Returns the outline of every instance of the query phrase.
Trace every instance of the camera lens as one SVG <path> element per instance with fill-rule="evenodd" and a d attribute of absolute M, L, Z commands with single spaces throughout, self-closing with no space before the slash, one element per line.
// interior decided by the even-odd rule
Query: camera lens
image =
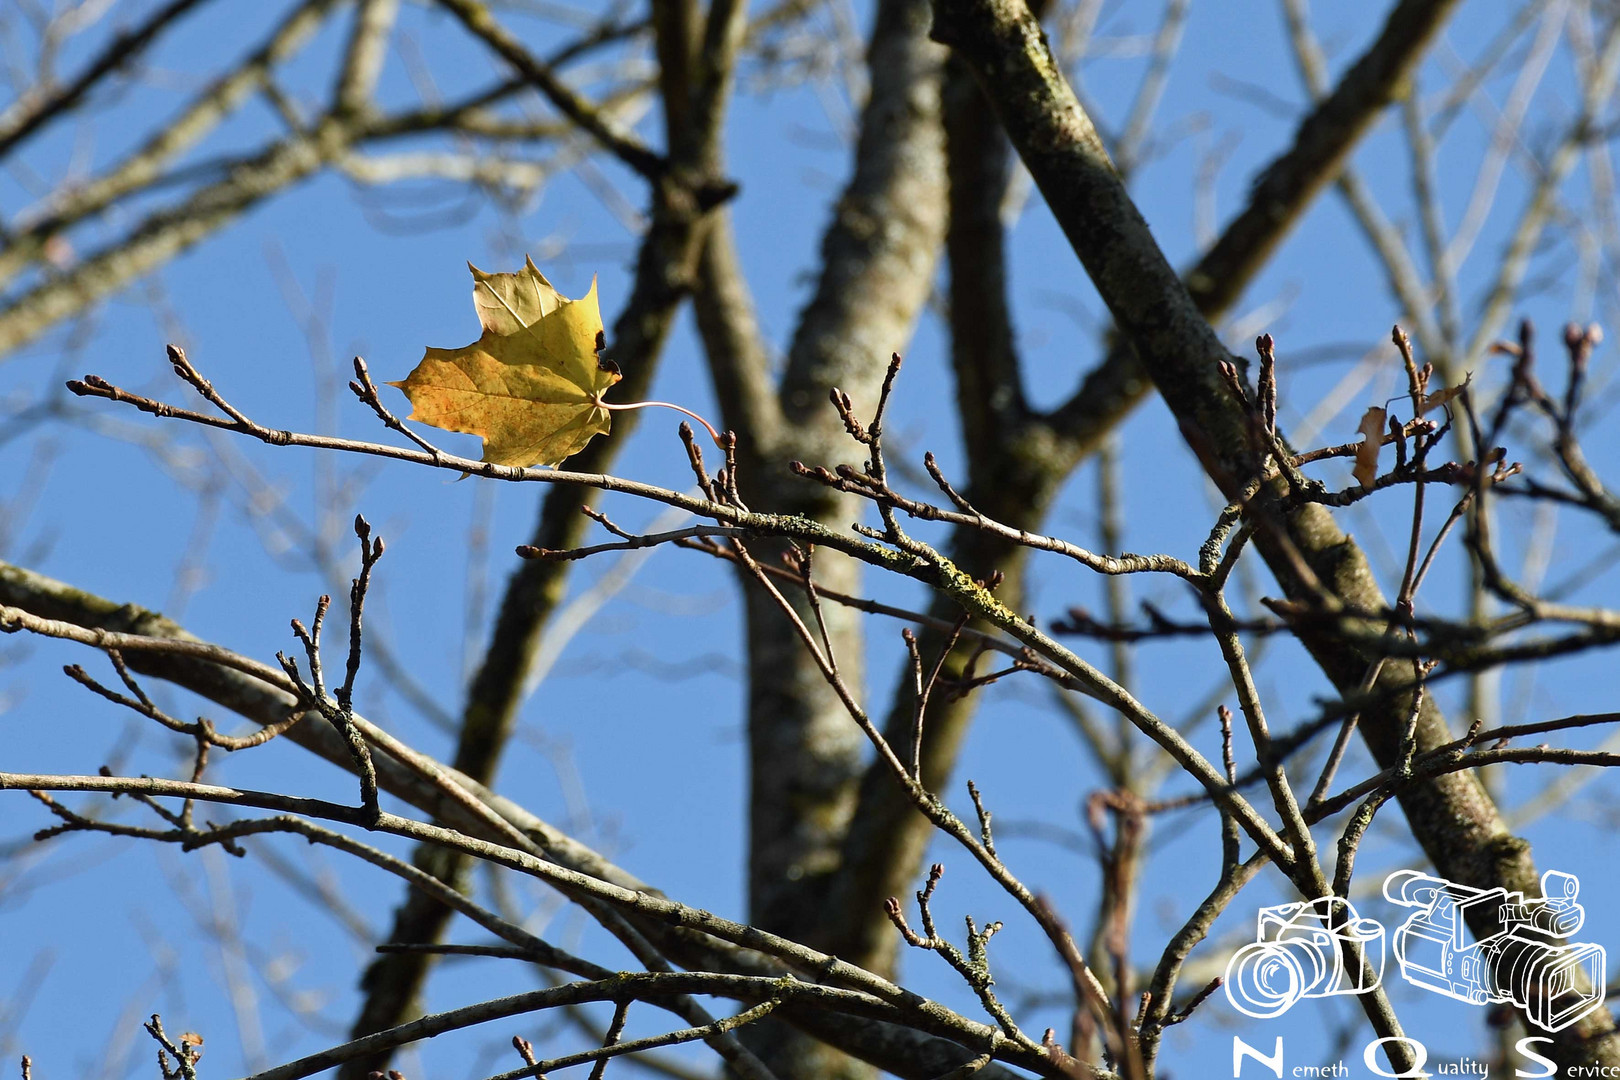
<path fill-rule="evenodd" d="M 1493 989 L 1524 1009 L 1536 1025 L 1555 1032 L 1572 1023 L 1603 1002 L 1604 956 L 1602 948 L 1587 944 L 1554 945 L 1509 935 L 1488 943 L 1482 950 Z"/>
<path fill-rule="evenodd" d="M 1321 981 L 1327 962 L 1316 945 L 1310 941 L 1290 940 L 1250 943 L 1237 952 L 1228 968 L 1227 994 L 1233 1005 L 1250 1017 L 1265 1019 L 1280 1015 L 1302 998 Z"/>

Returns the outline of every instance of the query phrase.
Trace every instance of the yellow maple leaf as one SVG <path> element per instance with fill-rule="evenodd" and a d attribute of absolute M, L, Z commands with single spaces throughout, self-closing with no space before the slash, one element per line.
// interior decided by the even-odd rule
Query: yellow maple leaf
<path fill-rule="evenodd" d="M 468 267 L 474 279 L 473 300 L 484 330 L 500 334 L 509 334 L 534 323 L 567 302 L 536 267 L 531 258 L 526 257 L 524 270 L 513 273 L 485 273 L 469 262 Z"/>
<path fill-rule="evenodd" d="M 593 436 L 609 432 L 610 414 L 601 396 L 621 378 L 617 366 L 598 357 L 605 340 L 594 278 L 588 294 L 574 301 L 560 295 L 529 259 L 521 272 L 487 274 L 469 264 L 474 280 L 474 304 L 484 331 L 478 341 L 458 349 L 427 348 L 423 359 L 406 379 L 389 383 L 405 393 L 414 408 L 408 419 L 448 430 L 479 435 L 484 441 L 483 461 L 510 466 L 555 465 L 581 450 Z"/>

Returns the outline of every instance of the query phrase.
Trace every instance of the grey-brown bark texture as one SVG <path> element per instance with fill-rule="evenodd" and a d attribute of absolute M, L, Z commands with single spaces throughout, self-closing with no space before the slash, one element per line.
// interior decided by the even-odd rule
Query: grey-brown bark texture
<path fill-rule="evenodd" d="M 929 8 L 918 0 L 887 0 L 879 4 L 869 52 L 872 87 L 862 118 L 852 177 L 837 203 L 823 241 L 818 285 L 796 328 L 777 398 L 779 419 L 752 441 L 751 458 L 741 473 L 747 499 L 820 520 L 844 522 L 859 516 L 858 500 L 826 493 L 790 474 L 788 461 L 849 461 L 853 449 L 825 398 L 834 386 L 863 401 L 873 402 L 890 354 L 903 346 L 930 291 L 944 223 L 943 144 L 939 119 L 939 77 L 944 51 L 928 40 Z M 807 931 L 819 924 L 822 906 L 809 882 L 829 873 L 848 822 L 862 738 L 770 599 L 751 588 L 748 593 L 750 796 L 750 902 L 753 915 L 765 924 Z M 861 642 L 855 612 L 827 612 L 835 649 L 852 685 L 860 685 Z M 817 564 L 831 589 L 858 592 L 856 565 L 831 553 Z"/>
<path fill-rule="evenodd" d="M 837 954 L 878 971 L 893 972 L 898 941 L 881 910 L 885 897 L 907 893 L 921 870 L 932 828 L 880 767 L 869 768 L 853 783 L 859 746 L 844 714 L 768 596 L 746 589 L 750 647 L 751 885 L 753 916 L 776 928 L 790 927 Z M 884 350 L 898 349 L 908 325 L 904 304 L 920 302 L 922 247 L 891 263 L 902 277 L 858 261 L 841 274 L 838 259 L 872 251 L 862 235 L 926 237 L 904 214 L 934 207 L 926 170 L 895 175 L 894 119 L 878 110 L 886 95 L 910 108 L 901 118 L 920 117 L 915 86 L 896 78 L 908 65 L 880 61 L 885 32 L 916 33 L 881 6 L 872 44 L 873 97 L 863 118 L 854 177 L 824 244 L 824 275 L 797 332 L 780 396 L 773 395 L 752 339 L 739 271 L 726 243 L 710 243 L 698 310 L 726 418 L 760 451 L 746 459 L 744 481 L 751 500 L 840 524 L 856 509 L 837 497 L 790 482 L 764 483 L 789 456 L 820 464 L 844 460 L 847 445 L 822 400 L 828 386 L 839 385 L 858 401 L 872 402 Z M 948 193 L 952 364 L 969 474 L 966 494 L 985 513 L 1016 528 L 1038 529 L 1055 494 L 1077 465 L 1152 386 L 1129 348 L 1115 348 L 1070 402 L 1049 416 L 1034 415 L 1024 401 L 1007 302 L 1001 206 L 1011 165 L 1004 137 L 965 66 L 953 64 L 944 78 L 943 118 L 952 163 L 940 187 Z M 1267 169 L 1246 207 L 1188 276 L 1209 316 L 1227 309 L 1396 92 L 1453 4 L 1400 4 L 1380 35 L 1331 95 L 1303 121 L 1292 147 Z M 977 701 L 971 696 L 933 702 L 923 749 L 924 778 L 932 791 L 947 784 Z M 1026 549 L 976 530 L 962 530 L 949 550 L 954 562 L 978 576 L 1003 575 L 1002 599 L 1018 608 Z M 860 638 L 846 611 L 832 609 L 829 629 L 853 679 Z M 901 672 L 887 725 L 890 738 L 904 746 L 914 707 Z M 817 564 L 829 587 L 850 592 L 846 561 L 828 555 Z M 885 201 L 853 202 L 868 172 L 895 190 Z M 923 629 L 919 646 L 928 657 L 947 647 L 943 631 Z M 773 899 L 796 897 L 802 910 L 794 921 L 778 921 Z M 944 671 L 953 677 L 966 661 L 966 650 L 955 651 Z M 876 313 L 855 309 L 866 296 L 882 300 Z M 794 442 L 770 438 L 786 418 Z M 956 616 L 948 600 L 931 613 L 948 621 Z M 872 212 L 890 213 L 878 230 Z"/>
<path fill-rule="evenodd" d="M 1232 498 L 1256 471 L 1246 418 L 1222 382 L 1219 365 L 1232 359 L 1159 249 L 1121 182 L 1095 130 L 1061 74 L 1042 33 L 1021 4 L 1006 0 L 938 0 L 935 33 L 973 66 L 1007 131 L 1103 299 L 1212 479 Z M 1539 894 L 1539 883 L 1527 842 L 1512 836 L 1475 773 L 1459 772 L 1400 787 L 1398 797 L 1415 836 L 1443 876 L 1467 885 Z M 1256 543 L 1288 597 L 1305 603 L 1327 593 L 1367 611 L 1388 605 L 1359 548 L 1318 504 L 1283 510 L 1270 488 L 1252 506 Z M 1611 1014 L 1600 1009 L 1555 1035 L 1551 1055 L 1563 1066 L 1612 1067 L 1620 1063 L 1620 1043 Z M 1342 694 L 1355 690 L 1370 659 L 1339 636 L 1319 634 L 1304 624 L 1296 632 Z M 1395 764 L 1411 698 L 1396 693 L 1363 714 L 1360 729 L 1381 767 Z M 1419 753 L 1450 740 L 1444 717 L 1426 701 L 1416 729 Z M 1397 665 L 1385 665 L 1378 688 L 1397 688 L 1408 678 Z M 1479 910 L 1475 932 L 1494 932 L 1496 912 Z"/>
<path fill-rule="evenodd" d="M 946 127 L 949 151 L 949 292 L 953 373 L 968 468 L 966 495 L 984 513 L 1016 528 L 1038 527 L 1055 493 L 1077 459 L 1075 448 L 1033 414 L 1025 401 L 1009 313 L 1002 208 L 1013 161 L 1004 138 L 968 70 L 953 61 L 946 79 Z M 919 872 L 932 829 L 885 773 L 873 768 L 862 779 L 855 817 L 862 826 L 849 832 L 827 917 L 832 950 L 874 970 L 893 971 L 898 944 L 890 926 L 876 916 L 886 896 L 907 894 Z M 977 530 L 962 530 L 950 548 L 951 559 L 978 578 L 1004 575 L 997 596 L 1013 610 L 1020 610 L 1026 549 Z M 930 790 L 944 790 L 975 704 L 971 696 L 938 699 L 930 710 L 923 749 L 923 778 Z M 894 745 L 908 745 L 916 704 L 907 673 L 901 673 L 892 702 L 886 734 Z M 921 654 L 931 658 L 947 647 L 945 632 L 927 627 L 918 635 Z M 955 650 L 944 672 L 956 677 L 967 660 L 967 649 Z M 949 603 L 938 603 L 932 613 L 949 621 L 957 616 Z"/>
<path fill-rule="evenodd" d="M 707 212 L 695 200 L 694 190 L 717 177 L 718 144 L 744 6 L 722 2 L 714 4 L 707 32 L 696 22 L 695 7 L 678 3 L 665 6 L 658 36 L 666 102 L 666 140 L 674 150 L 669 175 L 654 184 L 649 229 L 641 242 L 632 291 L 616 321 L 606 354 L 624 370 L 621 388 L 629 401 L 646 398 L 674 317 L 692 285 Z M 467 694 L 451 766 L 481 785 L 491 784 L 523 703 L 523 692 L 548 623 L 565 593 L 569 563 L 523 560 L 508 581 L 487 646 Z M 356 1038 L 397 1025 L 413 1014 L 433 957 L 425 952 L 380 955 L 361 978 L 363 1004 L 350 1032 Z M 530 545 L 562 550 L 582 544 L 590 521 L 579 508 L 596 504 L 601 493 L 555 488 L 543 497 Z M 452 911 L 421 891 L 410 891 L 396 911 L 387 940 L 394 943 L 433 943 L 442 939 Z M 472 862 L 461 853 L 425 844 L 415 852 L 417 866 L 462 891 Z M 607 473 L 625 440 L 597 439 L 573 460 L 581 467 Z M 346 1063 L 338 1072 L 344 1080 L 358 1080 L 388 1065 L 392 1051 Z M 620 413 L 615 426 L 620 437 L 633 430 L 637 413 Z"/>
<path fill-rule="evenodd" d="M 973 1054 L 955 1042 L 875 1020 L 829 1015 L 819 1010 L 786 1008 L 782 1013 L 839 1051 L 909 1080 L 929 1080 L 972 1059 Z M 22 568 L 0 562 L 0 604 L 89 629 L 195 642 L 195 637 L 159 613 L 99 596 Z M 208 661 L 153 653 L 132 653 L 128 658 L 130 669 L 189 690 L 231 712 L 266 727 L 284 720 L 293 699 L 240 672 Z M 520 830 L 554 863 L 623 888 L 661 896 L 657 889 L 519 805 L 454 770 L 446 774 L 507 824 Z M 778 977 L 787 969 L 769 957 L 656 921 L 643 921 L 636 926 L 672 960 L 692 970 L 726 971 Z M 433 818 L 472 836 L 503 843 L 508 839 L 441 787 L 386 755 L 375 759 L 380 788 Z M 353 770 L 353 761 L 340 734 L 314 717 L 288 730 L 286 737 L 340 769 Z M 1012 1080 L 1017 1074 L 992 1063 L 976 1074 L 987 1080 Z"/>
<path fill-rule="evenodd" d="M 1212 477 L 1231 495 L 1253 470 L 1244 424 L 1215 370 L 1227 354 L 1208 325 L 1229 310 L 1360 139 L 1399 96 L 1455 0 L 1400 0 L 1373 42 L 1301 121 L 1290 147 L 1259 174 L 1243 210 L 1180 278 L 1161 256 L 1023 3 L 1005 0 L 877 0 L 865 61 L 869 79 L 848 177 L 823 236 L 815 288 L 795 327 L 782 376 L 772 374 L 719 192 L 722 120 L 744 14 L 739 4 L 659 0 L 650 6 L 667 152 L 662 158 L 586 111 L 570 118 L 651 184 L 649 228 L 641 243 L 632 293 L 615 322 L 608 353 L 625 369 L 625 398 L 644 396 L 672 321 L 689 292 L 726 424 L 739 432 L 742 493 L 754 507 L 847 527 L 866 503 L 790 475 L 787 462 L 860 463 L 826 397 L 837 386 L 869 411 L 891 352 L 903 351 L 947 255 L 951 364 L 966 461 L 963 492 L 982 512 L 1014 528 L 1039 529 L 1058 490 L 1136 403 L 1157 387 Z M 894 972 L 899 941 L 881 905 L 915 886 L 933 829 L 885 768 L 869 765 L 862 736 L 772 598 L 746 580 L 749 921 L 882 974 Z M 392 0 L 359 3 L 327 111 L 172 206 L 152 211 L 122 240 L 25 290 L 0 311 L 0 353 L 28 340 L 220 229 L 265 199 L 341 161 L 365 141 L 433 126 L 428 113 L 382 118 L 367 104 L 397 6 Z M 1117 340 L 1067 403 L 1043 415 L 1026 402 L 1010 312 L 1002 208 L 1017 149 L 1117 321 Z M 530 561 L 513 572 L 463 713 L 453 765 L 487 803 L 562 863 L 636 890 L 640 881 L 488 790 L 517 717 L 525 675 L 567 584 L 568 562 Z M 238 69 L 207 88 L 162 134 L 10 236 L 0 255 L 0 285 L 38 260 L 54 238 L 152 180 L 251 94 L 342 4 L 300 3 Z M 907 1077 L 935 1077 L 969 1060 L 961 1045 L 890 1025 L 788 1007 L 743 1035 L 781 1079 L 864 1075 L 863 1060 Z M 1535 891 L 1534 864 L 1471 772 L 1456 772 L 1403 787 L 1400 803 L 1437 868 L 1457 882 Z M 1329 594 L 1372 610 L 1385 603 L 1360 553 L 1323 508 L 1258 505 L 1256 542 L 1290 598 Z M 173 623 L 1 566 L 0 601 L 83 625 L 177 636 Z M 388 1027 L 409 1016 L 430 968 L 426 954 L 390 954 L 372 964 L 356 1035 Z M 189 687 L 265 724 L 280 719 L 287 703 L 211 665 L 142 658 L 131 666 Z M 967 527 L 952 536 L 949 557 L 974 577 L 1002 575 L 998 598 L 1019 609 L 1028 548 Z M 668 959 L 686 967 L 778 975 L 762 956 L 656 923 L 635 925 Z M 976 701 L 939 696 L 930 708 L 921 765 L 928 790 L 946 790 Z M 453 14 L 549 94 L 570 93 L 472 0 L 444 0 Z M 559 487 L 543 500 L 530 543 L 555 550 L 580 544 L 586 520 L 576 509 L 597 495 Z M 477 834 L 489 827 L 420 778 L 383 759 L 381 785 L 440 820 Z M 1559 1034 L 1561 1064 L 1615 1064 L 1620 1050 L 1606 1013 Z M 425 893 L 412 892 L 395 914 L 390 942 L 434 942 L 443 936 L 450 910 Z M 1357 649 L 1306 624 L 1298 634 L 1339 689 L 1355 688 L 1368 664 Z M 858 612 L 829 604 L 823 614 L 844 681 L 860 689 L 864 644 Z M 1396 760 L 1405 695 L 1362 717 L 1361 731 L 1381 765 Z M 859 593 L 858 563 L 826 550 L 813 563 L 823 588 Z M 442 881 L 460 886 L 470 863 L 464 854 L 423 844 L 416 862 Z M 894 745 L 907 743 L 914 709 L 907 670 L 895 683 L 886 728 Z M 340 739 L 324 725 L 303 723 L 288 736 L 344 768 L 351 763 Z M 1447 739 L 1445 719 L 1426 702 L 1417 732 L 1420 752 Z M 572 465 L 606 471 L 623 440 L 597 440 Z M 936 623 L 919 633 L 921 655 L 932 658 L 948 645 Z M 387 1054 L 346 1064 L 348 1080 L 386 1066 Z M 34 129 L 27 122 L 0 132 L 0 154 Z M 1379 689 L 1403 690 L 1404 669 L 1389 664 Z M 941 595 L 929 613 L 948 624 L 960 609 Z M 754 554 L 773 561 L 784 547 L 756 540 Z M 194 5 L 180 0 L 154 19 L 174 19 Z M 947 678 L 962 670 L 965 649 L 947 658 Z"/>
<path fill-rule="evenodd" d="M 489 646 L 485 649 L 463 708 L 452 767 L 480 784 L 491 785 L 523 700 L 523 689 L 551 615 L 562 600 L 567 582 L 566 563 L 523 561 L 510 576 L 498 608 Z M 690 269 L 695 221 L 659 205 L 654 212 L 655 222 L 638 264 L 636 287 L 614 327 L 612 355 L 620 358 L 630 396 L 645 397 Z M 351 1029 L 354 1038 L 381 1030 L 410 1018 L 433 956 L 421 952 L 381 955 L 360 980 L 365 1002 Z M 590 520 L 580 512 L 580 505 L 594 505 L 600 495 L 557 488 L 544 495 L 530 544 L 559 549 L 582 543 Z M 437 942 L 442 938 L 452 912 L 429 895 L 411 890 L 396 911 L 386 941 L 397 943 Z M 423 844 L 416 854 L 417 866 L 461 890 L 471 863 L 463 854 Z M 603 439 L 592 442 L 575 460 L 592 471 L 609 471 L 623 441 Z M 338 1074 L 348 1080 L 360 1080 L 388 1062 L 388 1054 L 347 1063 Z M 634 413 L 619 416 L 614 425 L 622 435 L 635 424 Z"/>
<path fill-rule="evenodd" d="M 969 478 L 966 494 L 983 512 L 1016 528 L 1038 529 L 1059 486 L 1152 386 L 1130 347 L 1115 347 L 1071 400 L 1049 416 L 1037 416 L 1025 405 L 1009 315 L 1001 203 L 1010 166 L 1006 140 L 965 66 L 952 63 L 944 81 L 944 122 L 949 144 L 949 254 L 953 368 Z M 1187 276 L 1207 317 L 1228 309 L 1397 91 L 1454 3 L 1402 3 L 1336 89 L 1302 123 L 1291 147 L 1265 170 L 1245 208 Z M 869 767 L 855 789 L 854 808 L 847 808 L 847 782 L 834 770 L 819 774 L 828 837 L 842 829 L 842 849 L 834 858 L 821 838 L 831 901 L 811 911 L 799 930 L 828 950 L 879 972 L 893 972 L 899 943 L 880 910 L 886 896 L 906 894 L 918 879 L 933 829 L 880 767 Z M 805 752 L 790 733 L 813 729 L 800 720 L 780 732 L 773 717 L 800 716 L 799 707 L 782 701 L 785 671 L 814 696 L 821 680 L 766 597 L 750 588 L 750 731 L 756 837 L 762 797 L 769 801 L 782 764 Z M 745 360 L 736 334 L 724 341 L 728 322 L 712 316 L 705 337 L 727 419 L 742 431 L 769 432 L 776 417 L 757 354 Z M 968 696 L 933 702 L 923 749 L 923 776 L 931 790 L 944 790 L 978 700 Z M 966 528 L 948 550 L 955 563 L 977 576 L 1004 575 L 1001 597 L 1017 610 L 1027 549 Z M 901 671 L 888 720 L 889 737 L 904 746 L 914 707 Z M 822 692 L 828 735 L 851 735 L 837 703 Z M 739 269 L 706 276 L 712 292 L 739 290 Z M 947 648 L 943 631 L 926 628 L 919 634 L 923 657 Z M 752 881 L 757 902 L 772 882 L 753 846 Z M 858 639 L 839 621 L 832 629 L 845 657 Z M 856 400 L 872 401 L 876 365 L 868 363 L 866 389 Z M 839 460 L 841 445 L 835 443 L 807 461 Z M 966 648 L 949 656 L 946 676 L 960 672 Z M 788 486 L 767 494 L 804 500 L 803 487 Z M 947 621 L 957 614 L 946 600 L 931 613 Z M 710 244 L 711 259 L 733 259 L 723 244 Z M 846 742 L 840 756 L 846 764 L 855 747 Z M 791 653 L 800 657 L 797 667 L 781 667 Z M 749 471 L 773 466 L 768 456 Z M 818 518 L 830 508 L 810 506 Z M 804 391 L 805 404 L 821 396 Z M 783 836 L 780 825 L 764 836 Z"/>
<path fill-rule="evenodd" d="M 1009 165 L 1005 136 L 965 63 L 956 62 L 947 83 L 947 122 L 951 151 L 951 289 L 952 366 L 966 454 L 969 499 L 985 513 L 1016 528 L 1039 530 L 1054 494 L 1154 385 L 1127 342 L 1116 343 L 1071 399 L 1048 415 L 1037 415 L 1025 404 L 1007 302 L 1001 195 Z M 1378 36 L 1329 95 L 1303 119 L 1289 148 L 1264 169 L 1245 206 L 1184 278 L 1204 318 L 1215 319 L 1228 310 L 1396 93 L 1455 3 L 1410 2 L 1397 5 Z M 880 970 L 892 968 L 898 943 L 875 912 L 885 896 L 903 894 L 920 871 L 931 828 L 880 770 L 872 769 L 862 783 L 857 819 L 864 825 L 847 840 L 846 865 L 837 879 L 830 940 L 839 953 Z M 980 578 L 1003 573 L 1002 599 L 1017 610 L 1027 549 L 975 530 L 963 530 L 952 543 L 952 560 Z M 933 704 L 924 745 L 925 774 L 933 791 L 948 779 L 978 700 L 971 696 Z M 909 725 L 912 705 L 903 689 L 896 692 L 889 725 L 891 737 Z M 924 629 L 920 642 L 924 656 L 945 648 L 945 634 Z M 931 613 L 948 621 L 956 614 L 946 602 Z M 952 654 L 952 672 L 965 662 L 965 649 Z"/>
<path fill-rule="evenodd" d="M 696 309 L 726 423 L 739 432 L 739 470 L 743 496 L 749 503 L 843 525 L 860 515 L 859 500 L 804 483 L 786 468 L 791 460 L 829 464 L 852 459 L 852 447 L 826 397 L 835 386 L 864 402 L 873 402 L 890 354 L 903 349 L 931 288 L 945 220 L 944 154 L 940 117 L 940 85 L 944 51 L 928 39 L 930 15 L 926 0 L 879 0 L 867 52 L 871 91 L 860 117 L 851 173 L 822 238 L 818 283 L 796 326 L 783 375 L 774 387 L 753 323 L 746 291 L 725 223 L 712 232 L 706 248 Z M 865 741 L 771 597 L 745 584 L 749 769 L 748 874 L 750 918 L 758 925 L 820 946 L 826 935 L 825 883 L 840 869 L 841 846 L 848 836 Z M 782 1078 L 836 1076 L 853 1068 L 802 1035 L 767 1020 L 743 1034 Z M 863 643 L 858 612 L 830 605 L 823 610 L 829 636 L 847 682 L 861 685 Z M 858 563 L 829 551 L 814 561 L 816 575 L 831 590 L 859 592 Z M 783 548 L 764 543 L 756 554 L 774 562 Z"/>

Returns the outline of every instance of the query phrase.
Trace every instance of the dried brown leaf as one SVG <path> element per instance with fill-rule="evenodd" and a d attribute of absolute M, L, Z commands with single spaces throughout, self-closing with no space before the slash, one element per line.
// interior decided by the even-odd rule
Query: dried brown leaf
<path fill-rule="evenodd" d="M 1378 462 L 1387 416 L 1386 409 L 1375 406 L 1369 408 L 1364 414 L 1358 429 L 1364 438 L 1356 453 L 1356 463 L 1352 471 L 1355 479 L 1363 486 L 1370 486 L 1377 477 Z"/>
<path fill-rule="evenodd" d="M 1465 378 L 1463 382 L 1456 386 L 1437 390 L 1424 396 L 1420 414 L 1443 406 L 1469 386 L 1469 379 Z"/>

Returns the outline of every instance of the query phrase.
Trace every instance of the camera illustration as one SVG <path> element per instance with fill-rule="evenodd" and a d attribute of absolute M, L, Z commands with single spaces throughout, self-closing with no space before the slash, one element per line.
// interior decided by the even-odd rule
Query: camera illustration
<path fill-rule="evenodd" d="M 1343 898 L 1331 896 L 1259 909 L 1257 940 L 1238 949 L 1227 965 L 1224 986 L 1229 1002 L 1242 1013 L 1259 1020 L 1279 1016 L 1303 998 L 1366 993 L 1380 985 L 1385 960 L 1384 927 L 1375 920 L 1360 918 L 1351 904 Z M 1364 966 L 1346 965 L 1345 945 L 1360 944 L 1366 962 Z"/>
<path fill-rule="evenodd" d="M 1405 981 L 1472 1004 L 1513 1003 L 1533 1023 L 1548 1031 L 1560 1031 L 1602 1005 L 1605 992 L 1606 950 L 1595 944 L 1562 942 L 1582 927 L 1585 909 L 1576 901 L 1580 884 L 1573 875 L 1549 870 L 1541 876 L 1543 899 L 1526 901 L 1521 893 L 1468 887 L 1407 869 L 1387 876 L 1383 892 L 1388 901 L 1417 910 L 1392 934 L 1394 951 Z M 1466 917 L 1482 907 L 1501 928 L 1484 939 L 1471 942 Z"/>

